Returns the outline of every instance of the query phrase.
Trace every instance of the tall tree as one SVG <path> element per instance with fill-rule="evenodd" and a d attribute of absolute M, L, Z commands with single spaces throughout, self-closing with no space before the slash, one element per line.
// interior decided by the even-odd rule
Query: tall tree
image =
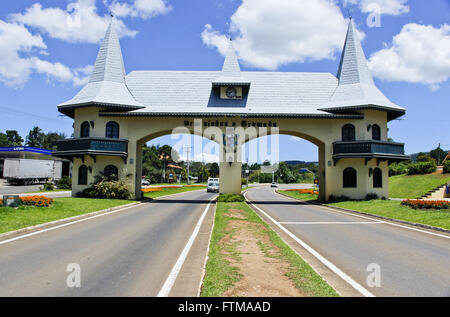
<path fill-rule="evenodd" d="M 433 158 L 436 160 L 438 165 L 440 165 L 441 164 L 443 160 L 446 156 L 448 152 L 447 152 L 443 150 L 439 147 L 431 151 L 430 152 L 429 154 L 431 158 Z"/>
<path fill-rule="evenodd" d="M 211 177 L 215 178 L 219 177 L 219 167 L 218 163 L 214 162 L 213 164 L 212 162 L 209 168 L 209 173 Z"/>
<path fill-rule="evenodd" d="M 18 146 L 22 146 L 24 141 L 22 137 L 20 136 L 16 130 L 6 130 L 6 134 L 4 133 L 0 133 L 0 146 L 11 147 Z"/>
<path fill-rule="evenodd" d="M 29 133 L 26 138 L 26 145 L 31 147 L 42 148 L 44 144 L 44 141 L 45 135 L 42 131 L 38 126 L 34 126 L 29 132 Z"/>
<path fill-rule="evenodd" d="M 63 133 L 54 132 L 50 132 L 50 133 L 44 135 L 43 140 L 42 148 L 52 150 L 56 150 L 57 146 L 57 141 L 66 139 L 66 135 Z"/>

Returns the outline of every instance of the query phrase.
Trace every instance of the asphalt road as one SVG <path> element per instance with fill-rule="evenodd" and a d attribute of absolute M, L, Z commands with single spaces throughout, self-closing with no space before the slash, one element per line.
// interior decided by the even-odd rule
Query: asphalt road
<path fill-rule="evenodd" d="M 341 213 L 319 206 L 303 204 L 293 199 L 278 194 L 267 186 L 254 189 L 250 189 L 247 194 L 247 198 L 320 254 L 357 282 L 376 296 L 450 296 L 450 239 L 383 223 L 375 219 L 364 219 L 356 216 Z M 380 266 L 381 287 L 369 287 L 366 282 L 369 274 L 367 268 L 372 262 Z"/>
<path fill-rule="evenodd" d="M 209 202 L 215 195 L 202 190 L 189 192 L 147 203 L 129 209 L 71 225 L 0 245 L 0 296 L 156 296 L 160 290 L 192 233 L 202 213 Z M 65 270 L 70 263 L 77 263 L 81 269 L 81 288 L 67 288 L 66 280 L 70 273 Z"/>
<path fill-rule="evenodd" d="M 43 186 L 43 184 L 34 185 L 24 186 L 11 185 L 5 182 L 0 182 L 0 195 L 17 194 L 27 193 L 39 190 L 39 188 Z"/>

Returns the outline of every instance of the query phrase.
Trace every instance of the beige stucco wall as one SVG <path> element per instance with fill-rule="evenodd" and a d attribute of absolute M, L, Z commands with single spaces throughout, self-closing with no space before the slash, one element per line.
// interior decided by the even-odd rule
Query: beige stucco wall
<path fill-rule="evenodd" d="M 380 167 L 383 173 L 383 189 L 374 189 L 368 170 L 376 166 L 376 160 L 370 160 L 366 166 L 364 159 L 340 159 L 335 166 L 332 159 L 333 151 L 332 143 L 341 140 L 341 130 L 343 125 L 350 123 L 356 127 L 356 140 L 372 140 L 372 131 L 366 129 L 369 124 L 378 124 L 381 129 L 381 137 L 382 141 L 387 141 L 387 116 L 385 112 L 370 110 L 360 111 L 365 115 L 364 119 L 275 119 L 267 120 L 263 119 L 220 118 L 205 118 L 205 121 L 227 122 L 230 128 L 234 122 L 236 126 L 240 126 L 242 121 L 263 123 L 276 122 L 279 129 L 278 133 L 296 136 L 308 140 L 318 146 L 319 160 L 319 182 L 321 197 L 326 199 L 331 195 L 339 196 L 344 195 L 357 199 L 364 198 L 367 193 L 376 193 L 380 196 L 388 197 L 388 169 L 387 162 L 381 162 Z M 204 128 L 203 123 L 196 131 L 193 118 L 177 118 L 115 117 L 107 118 L 98 115 L 99 108 L 80 108 L 75 110 L 74 136 L 79 137 L 80 124 L 85 121 L 94 121 L 94 127 L 90 132 L 90 136 L 97 137 L 105 137 L 106 122 L 115 121 L 120 124 L 120 138 L 129 140 L 127 164 L 121 158 L 115 157 L 98 156 L 95 164 L 90 156 L 86 156 L 85 163 L 92 167 L 92 171 L 89 175 L 89 184 L 93 181 L 95 175 L 111 162 L 119 168 L 121 177 L 127 176 L 132 191 L 139 198 L 141 194 L 142 145 L 146 142 L 157 137 L 172 133 L 174 128 L 179 127 L 178 133 L 192 133 L 201 134 Z M 220 164 L 221 192 L 235 191 L 241 179 L 240 164 L 226 164 Z M 358 188 L 354 189 L 342 188 L 342 170 L 349 166 L 354 167 L 358 173 Z M 74 194 L 87 186 L 76 185 L 78 178 L 78 168 L 81 164 L 81 159 L 74 159 L 74 170 L 73 174 Z M 218 134 L 225 133 L 226 126 L 218 127 L 220 130 Z M 192 122 L 190 126 L 185 126 L 185 121 Z M 216 136 L 220 143 L 221 134 Z"/>

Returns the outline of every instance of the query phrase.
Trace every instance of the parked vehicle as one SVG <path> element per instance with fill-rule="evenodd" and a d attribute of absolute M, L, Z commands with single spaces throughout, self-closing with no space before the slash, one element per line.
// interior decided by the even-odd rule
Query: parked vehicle
<path fill-rule="evenodd" d="M 207 192 L 219 192 L 219 178 L 210 178 L 208 179 Z"/>
<path fill-rule="evenodd" d="M 141 184 L 142 185 L 146 186 L 150 185 L 150 181 L 146 179 L 142 179 Z"/>
<path fill-rule="evenodd" d="M 61 179 L 62 175 L 62 167 L 63 161 L 49 160 L 21 159 L 9 158 L 4 160 L 3 172 L 3 176 L 9 183 L 21 185 L 30 185 L 36 183 L 42 183 L 51 180 L 55 181 Z"/>
<path fill-rule="evenodd" d="M 279 186 L 274 182 L 271 183 L 271 188 L 276 188 Z"/>

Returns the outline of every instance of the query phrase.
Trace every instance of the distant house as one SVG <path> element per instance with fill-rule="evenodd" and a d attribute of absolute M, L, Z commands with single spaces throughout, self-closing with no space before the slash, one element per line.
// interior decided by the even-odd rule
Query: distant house
<path fill-rule="evenodd" d="M 450 150 L 447 155 L 444 159 L 442 163 L 443 164 L 448 161 L 450 161 Z"/>

